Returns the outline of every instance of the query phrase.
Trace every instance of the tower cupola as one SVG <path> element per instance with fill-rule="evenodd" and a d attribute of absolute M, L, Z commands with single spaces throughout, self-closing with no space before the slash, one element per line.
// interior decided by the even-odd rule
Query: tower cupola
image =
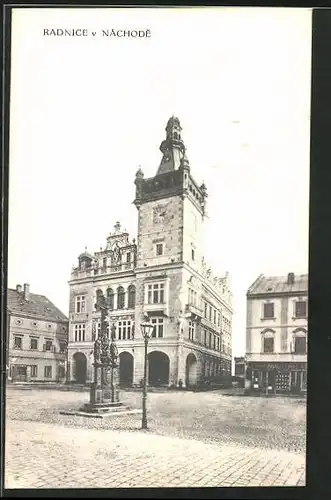
<path fill-rule="evenodd" d="M 180 163 L 185 153 L 185 146 L 181 138 L 181 133 L 182 129 L 178 117 L 172 116 L 168 121 L 165 129 L 166 133 L 166 139 L 162 142 L 160 146 L 160 150 L 163 155 L 157 173 L 157 175 L 176 170 L 180 167 Z"/>

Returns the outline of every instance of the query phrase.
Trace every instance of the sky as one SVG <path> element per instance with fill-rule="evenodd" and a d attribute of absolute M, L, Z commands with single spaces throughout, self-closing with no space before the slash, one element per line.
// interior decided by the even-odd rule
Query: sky
<path fill-rule="evenodd" d="M 200 183 L 204 180 L 208 191 L 208 218 L 205 222 L 205 257 L 217 276 L 230 272 L 233 297 L 233 356 L 245 355 L 246 291 L 259 275 L 285 275 L 289 272 L 306 273 L 308 268 L 309 172 L 311 49 L 311 10 L 300 8 L 200 8 L 92 9 L 14 9 L 12 27 L 10 126 L 8 287 L 14 288 L 17 284 L 30 283 L 31 292 L 45 295 L 68 315 L 70 273 L 85 245 L 91 253 L 102 247 L 117 220 L 136 238 L 137 211 L 133 203 L 135 173 L 140 165 L 147 178 L 155 175 L 161 159 L 160 144 L 165 137 L 166 121 L 174 114 L 179 117 L 193 177 Z M 113 29 L 150 30 L 149 38 L 101 37 L 101 30 Z M 89 37 L 43 37 L 44 28 L 88 29 Z"/>

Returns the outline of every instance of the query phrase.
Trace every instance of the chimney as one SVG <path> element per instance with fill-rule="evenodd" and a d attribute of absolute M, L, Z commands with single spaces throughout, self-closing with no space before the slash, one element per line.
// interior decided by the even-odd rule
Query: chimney
<path fill-rule="evenodd" d="M 287 282 L 288 285 L 293 285 L 295 280 L 295 276 L 294 273 L 288 273 Z"/>
<path fill-rule="evenodd" d="M 24 298 L 27 302 L 29 300 L 30 294 L 30 285 L 27 283 L 25 283 L 24 286 Z"/>
<path fill-rule="evenodd" d="M 16 291 L 19 293 L 23 292 L 22 291 L 22 287 L 19 283 L 17 286 L 16 284 Z"/>

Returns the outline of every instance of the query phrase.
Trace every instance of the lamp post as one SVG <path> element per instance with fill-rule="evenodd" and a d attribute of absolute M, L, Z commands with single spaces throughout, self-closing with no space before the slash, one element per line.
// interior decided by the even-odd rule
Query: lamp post
<path fill-rule="evenodd" d="M 147 351 L 148 341 L 152 334 L 154 327 L 150 321 L 147 317 L 146 321 L 142 322 L 140 326 L 141 326 L 142 335 L 144 339 L 145 346 L 144 353 L 144 382 L 143 387 L 142 414 L 142 429 L 147 429 L 147 414 L 146 410 L 147 392 Z"/>

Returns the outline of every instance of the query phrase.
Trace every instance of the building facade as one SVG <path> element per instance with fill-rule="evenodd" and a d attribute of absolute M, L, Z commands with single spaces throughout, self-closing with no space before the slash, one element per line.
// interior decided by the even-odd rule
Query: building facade
<path fill-rule="evenodd" d="M 24 284 L 24 287 L 17 285 L 16 289 L 8 289 L 7 310 L 7 355 L 8 379 L 13 381 L 30 382 L 66 382 L 66 368 L 68 332 L 68 319 L 62 312 L 58 310 L 52 302 L 44 296 L 31 293 L 29 284 Z"/>
<path fill-rule="evenodd" d="M 307 381 L 308 293 L 308 274 L 296 275 L 290 272 L 286 277 L 266 277 L 262 274 L 247 291 L 247 318 L 246 341 L 247 376 L 251 383 L 252 388 L 273 392 L 286 393 L 301 393 L 306 391 Z"/>
<path fill-rule="evenodd" d="M 234 357 L 235 371 L 235 377 L 239 377 L 240 378 L 245 379 L 246 373 L 246 361 L 245 357 Z"/>
<path fill-rule="evenodd" d="M 98 294 L 103 294 L 107 299 L 110 310 L 110 323 L 116 323 L 116 340 L 119 352 L 120 365 L 119 374 L 121 384 L 139 385 L 143 379 L 144 343 L 139 326 L 147 313 L 154 325 L 154 330 L 148 346 L 149 384 L 192 386 L 222 374 L 231 374 L 232 340 L 232 312 L 229 275 L 220 278 L 214 275 L 204 260 L 202 230 L 206 206 L 207 192 L 204 184 L 198 185 L 192 176 L 181 135 L 181 127 L 178 119 L 172 116 L 167 123 L 165 140 L 161 144 L 162 159 L 156 174 L 153 178 L 145 178 L 141 168 L 137 171 L 135 179 L 136 194 L 134 202 L 138 212 L 137 240 L 130 240 L 128 233 L 117 222 L 107 239 L 105 247 L 92 254 L 86 251 L 78 257 L 78 267 L 73 268 L 70 281 L 70 301 L 68 358 L 70 366 L 70 380 L 83 383 L 91 381 L 93 376 L 93 344 L 100 328 L 100 313 L 94 309 Z"/>

